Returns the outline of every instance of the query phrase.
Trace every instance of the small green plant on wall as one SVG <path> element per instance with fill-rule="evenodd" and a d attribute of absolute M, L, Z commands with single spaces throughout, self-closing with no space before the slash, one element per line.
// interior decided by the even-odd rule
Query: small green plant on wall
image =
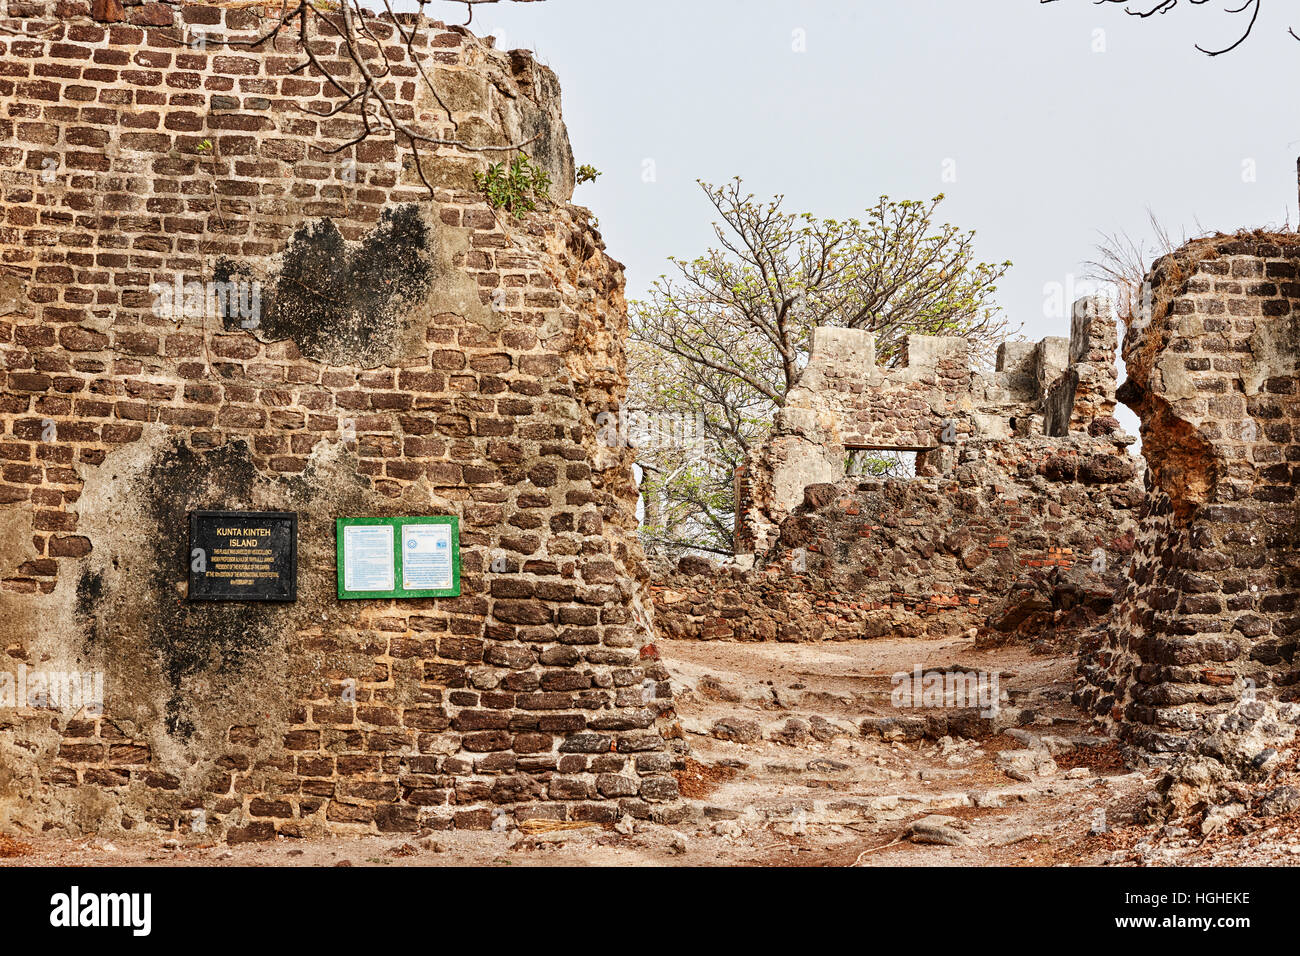
<path fill-rule="evenodd" d="M 474 177 L 476 186 L 494 209 L 504 209 L 518 219 L 535 209 L 538 201 L 548 199 L 551 180 L 546 171 L 532 164 L 528 156 L 522 153 L 507 166 L 502 163 L 492 164 L 486 172 L 475 172 Z"/>
<path fill-rule="evenodd" d="M 579 185 L 589 182 L 593 182 L 603 173 L 590 164 L 585 164 L 578 167 L 576 174 L 576 183 Z"/>

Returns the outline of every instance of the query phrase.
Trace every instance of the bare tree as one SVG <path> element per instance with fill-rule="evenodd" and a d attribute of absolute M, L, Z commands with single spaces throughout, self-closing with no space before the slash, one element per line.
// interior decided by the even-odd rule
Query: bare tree
<path fill-rule="evenodd" d="M 362 124 L 355 138 L 323 152 L 336 155 L 375 135 L 404 139 L 412 152 L 415 170 L 431 196 L 434 189 L 425 176 L 420 155 L 421 147 L 448 146 L 471 152 L 514 152 L 536 139 L 505 145 L 472 145 L 456 138 L 437 135 L 404 120 L 381 81 L 390 77 L 392 64 L 383 43 L 366 27 L 366 15 L 358 0 L 342 0 L 337 4 L 323 0 L 283 0 L 280 17 L 272 28 L 253 41 L 230 41 L 254 48 L 270 42 L 287 27 L 294 33 L 304 59 L 293 71 L 321 76 L 341 99 L 326 111 L 303 110 L 319 117 L 330 117 L 341 113 L 355 115 Z M 454 132 L 458 125 L 414 50 L 422 25 L 427 22 L 423 11 L 429 0 L 419 0 L 420 14 L 399 16 L 393 11 L 390 0 L 381 0 L 387 20 L 393 24 L 410 61 L 415 65 L 421 80 L 439 104 Z M 313 52 L 312 41 L 318 37 L 338 38 L 341 53 L 352 66 L 355 76 L 343 77 L 334 71 Z M 453 0 L 466 6 L 472 21 L 474 6 L 499 0 Z"/>
<path fill-rule="evenodd" d="M 1224 8 L 1224 13 L 1246 19 L 1244 28 L 1235 40 L 1226 46 L 1212 49 L 1196 44 L 1196 49 L 1209 56 L 1217 56 L 1230 52 L 1243 44 L 1253 32 L 1261 13 L 1262 0 L 1242 0 L 1240 6 Z M 1092 0 L 1097 4 L 1107 3 L 1124 5 L 1124 13 L 1144 20 L 1159 14 L 1167 14 L 1178 6 L 1179 0 L 1148 0 L 1144 3 L 1135 5 L 1129 0 Z M 1197 6 L 1206 4 L 1210 0 L 1186 0 L 1190 5 Z M 1300 40 L 1294 29 L 1289 27 L 1288 31 L 1293 38 Z M 1040 3 L 1053 3 L 1059 0 L 1040 0 Z"/>
<path fill-rule="evenodd" d="M 329 95 L 338 101 L 322 111 L 302 106 L 303 111 L 318 117 L 353 116 L 359 122 L 355 137 L 339 145 L 321 150 L 327 154 L 339 154 L 372 137 L 389 137 L 403 141 L 411 150 L 417 175 L 432 196 L 433 188 L 425 177 L 420 151 L 448 147 L 475 153 L 505 153 L 517 151 L 537 139 L 501 145 L 471 144 L 457 137 L 459 125 L 415 51 L 421 44 L 421 31 L 429 22 L 423 13 L 431 0 L 417 0 L 419 13 L 395 14 L 390 0 L 380 0 L 383 9 L 378 18 L 392 25 L 405 56 L 444 113 L 451 134 L 424 128 L 405 118 L 402 104 L 393 101 L 394 78 L 391 39 L 378 37 L 368 24 L 374 15 L 361 7 L 359 0 L 283 0 L 270 28 L 254 39 L 227 39 L 215 36 L 205 37 L 203 42 L 252 49 L 273 46 L 278 37 L 289 36 L 295 40 L 294 48 L 304 59 L 289 72 L 323 79 Z M 92 15 L 100 21 L 115 22 L 124 19 L 123 0 L 92 0 Z M 542 0 L 442 0 L 467 8 L 469 25 L 477 5 L 502 2 L 538 2 Z M 325 61 L 317 52 L 324 41 L 332 48 L 336 40 L 342 64 Z"/>

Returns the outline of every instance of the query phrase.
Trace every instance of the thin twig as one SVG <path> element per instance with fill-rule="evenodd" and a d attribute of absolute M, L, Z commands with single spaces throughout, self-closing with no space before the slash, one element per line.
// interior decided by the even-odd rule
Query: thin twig
<path fill-rule="evenodd" d="M 338 7 L 341 16 L 326 15 L 317 6 L 317 0 L 300 0 L 291 6 L 288 0 L 283 0 L 275 22 L 260 35 L 250 39 L 217 37 L 205 38 L 206 42 L 257 49 L 278 37 L 291 23 L 304 60 L 289 70 L 290 76 L 313 70 L 342 101 L 321 111 L 300 105 L 301 110 L 318 118 L 330 118 L 341 114 L 356 115 L 361 127 L 356 136 L 330 148 L 316 147 L 322 154 L 333 155 L 349 150 L 375 135 L 389 135 L 404 140 L 411 152 L 416 174 L 431 196 L 435 192 L 424 172 L 420 147 L 447 147 L 472 153 L 517 152 L 540 138 L 541 132 L 521 142 L 498 145 L 474 145 L 455 138 L 433 135 L 402 119 L 381 82 L 393 75 L 392 63 L 382 41 L 375 34 L 357 0 L 341 0 Z M 452 111 L 436 87 L 415 47 L 421 24 L 427 21 L 422 12 L 427 0 L 419 0 L 421 12 L 409 33 L 388 0 L 384 0 L 385 10 L 407 54 L 454 131 L 460 129 Z M 327 25 L 339 42 L 338 53 L 354 66 L 360 80 L 345 80 L 324 62 L 311 47 L 323 25 Z M 500 0 L 457 0 L 471 8 L 478 3 Z M 366 41 L 374 47 L 373 56 L 363 45 Z"/>
<path fill-rule="evenodd" d="M 857 857 L 851 867 L 855 867 L 859 865 L 864 857 L 871 853 L 901 844 L 906 838 L 906 833 L 889 843 L 862 851 Z"/>

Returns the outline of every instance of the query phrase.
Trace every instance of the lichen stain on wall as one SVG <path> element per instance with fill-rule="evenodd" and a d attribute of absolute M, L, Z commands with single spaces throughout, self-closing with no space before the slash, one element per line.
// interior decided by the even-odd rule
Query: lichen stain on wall
<path fill-rule="evenodd" d="M 476 284 L 453 264 L 456 257 L 464 255 L 469 246 L 463 230 L 429 222 L 427 208 L 411 203 L 385 209 L 377 226 L 358 242 L 348 242 L 331 218 L 300 224 L 270 275 L 260 278 L 245 264 L 218 258 L 213 270 L 213 282 L 237 284 L 241 308 L 257 303 L 256 316 L 246 316 L 231 299 L 221 318 L 227 332 L 249 330 L 264 342 L 293 341 L 301 355 L 317 362 L 373 368 L 419 357 L 426 349 L 427 311 L 450 312 L 493 326 L 481 302 Z M 249 285 L 258 283 L 255 297 Z"/>

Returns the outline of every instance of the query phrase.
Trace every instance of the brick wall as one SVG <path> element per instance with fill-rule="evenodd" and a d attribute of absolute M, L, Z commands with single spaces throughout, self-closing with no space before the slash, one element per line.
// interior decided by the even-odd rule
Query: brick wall
<path fill-rule="evenodd" d="M 426 191 L 409 150 L 380 136 L 331 156 L 356 131 L 356 118 L 312 116 L 338 102 L 286 35 L 255 49 L 230 43 L 267 29 L 256 9 L 152 3 L 126 8 L 126 23 L 96 24 L 78 6 L 9 2 L 2 23 L 28 35 L 0 37 L 0 617 L 8 650 L 2 670 L 102 671 L 104 714 L 15 707 L 0 710 L 0 825 L 22 829 L 195 831 L 241 840 L 316 832 L 406 831 L 538 816 L 604 820 L 675 813 L 675 762 L 657 728 L 670 706 L 666 671 L 643 646 L 649 639 L 629 456 L 595 441 L 595 415 L 618 407 L 625 387 L 623 275 L 582 209 L 566 204 L 574 180 L 555 76 L 523 52 L 499 53 L 461 29 L 424 21 L 415 48 L 453 117 L 424 89 L 390 22 L 366 22 L 392 59 L 390 92 L 405 118 L 482 145 L 535 140 L 529 151 L 554 178 L 553 202 L 519 221 L 488 208 L 471 177 L 499 154 L 425 150 Z M 333 520 L 342 515 L 457 514 L 462 522 L 463 594 L 458 599 L 340 602 L 335 597 Z M 187 603 L 185 515 L 195 509 L 298 511 L 299 600 L 289 605 Z M 262 308 L 255 328 L 214 302 L 208 283 L 257 283 Z M 314 49 L 345 77 L 350 74 L 324 30 Z"/>
<path fill-rule="evenodd" d="M 1130 376 L 1120 395 L 1142 419 L 1143 452 L 1149 463 L 1150 490 L 1142 512 L 1132 572 L 1106 632 L 1097 634 L 1081 659 L 1078 700 L 1115 724 L 1130 742 L 1154 753 L 1177 751 L 1212 718 L 1248 696 L 1294 700 L 1299 682 L 1294 660 L 1300 626 L 1297 610 L 1297 480 L 1300 457 L 1296 366 L 1300 355 L 1300 248 L 1294 236 L 1244 234 L 1198 240 L 1157 262 L 1149 278 L 1155 307 L 1127 331 L 1123 352 Z"/>
<path fill-rule="evenodd" d="M 1079 567 L 1088 574 L 1100 556 L 1098 584 L 1118 585 L 1132 549 L 1135 511 L 1143 500 L 1139 462 L 1108 437 L 1076 438 L 1068 447 L 1048 439 L 968 442 L 961 446 L 950 474 L 913 480 L 853 481 L 806 487 L 803 504 L 783 521 L 775 541 L 755 570 L 718 572 L 693 559 L 685 560 L 682 572 L 656 576 L 653 588 L 657 627 L 672 636 L 732 640 L 843 640 L 890 636 L 952 636 L 973 627 L 983 632 L 1001 600 L 1024 574 L 1045 569 Z"/>
<path fill-rule="evenodd" d="M 974 370 L 967 341 L 960 337 L 908 335 L 901 364 L 891 368 L 877 364 L 875 336 L 863 330 L 826 327 L 815 328 L 808 362 L 777 415 L 770 437 L 750 457 L 739 493 L 737 554 L 762 553 L 786 514 L 800 504 L 806 486 L 844 478 L 846 456 L 850 449 L 898 449 L 923 451 L 933 475 L 950 471 L 959 447 L 972 440 L 1103 435 L 1114 433 L 1116 323 L 1107 300 L 1090 297 L 1075 302 L 1070 337 L 1049 337 L 1037 342 L 1006 342 L 999 348 L 994 370 Z"/>

